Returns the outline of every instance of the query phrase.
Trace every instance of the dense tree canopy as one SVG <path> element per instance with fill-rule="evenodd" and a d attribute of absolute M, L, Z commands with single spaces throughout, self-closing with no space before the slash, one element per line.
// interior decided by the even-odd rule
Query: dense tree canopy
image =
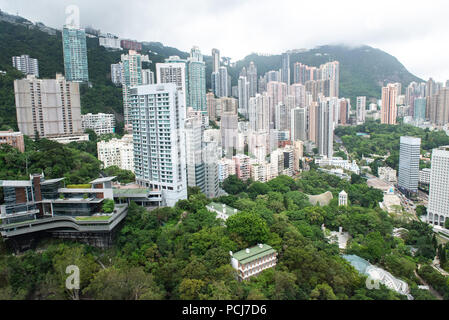
<path fill-rule="evenodd" d="M 368 188 L 363 184 L 357 185 L 314 171 L 305 173 L 297 180 L 282 176 L 271 183 L 248 182 L 235 189 L 229 179 L 230 187 L 238 194 L 212 199 L 232 206 L 240 211 L 225 222 L 217 219 L 215 214 L 204 207 L 210 202 L 198 188 L 190 188 L 188 199 L 181 201 L 173 208 L 159 208 L 150 211 L 131 203 L 125 223 L 118 233 L 112 249 L 100 250 L 84 245 L 53 240 L 42 243 L 39 251 L 29 251 L 20 256 L 14 256 L 4 250 L 0 257 L 0 297 L 20 299 L 207 299 L 307 299 L 316 300 L 359 299 L 363 300 L 384 299 L 407 299 L 383 286 L 378 290 L 367 290 L 364 276 L 360 274 L 341 256 L 337 245 L 330 242 L 320 227 L 324 224 L 328 230 L 336 231 L 341 227 L 351 235 L 346 252 L 358 255 L 380 266 L 409 283 L 417 299 L 434 299 L 416 286 L 420 283 L 413 273 L 419 264 L 428 266 L 436 252 L 436 244 L 430 227 L 420 222 L 407 223 L 395 220 L 368 200 L 357 202 L 362 199 L 357 188 Z M 245 249 L 259 243 L 266 243 L 278 251 L 278 263 L 275 269 L 269 269 L 248 281 L 238 282 L 231 266 L 229 253 Z M 311 206 L 304 191 L 311 193 L 322 192 L 321 187 L 335 193 L 345 187 L 354 205 L 340 208 L 335 198 L 328 206 Z M 64 264 L 80 264 L 87 272 L 82 276 L 80 291 L 67 291 L 62 282 L 62 269 Z M 441 280 L 421 267 L 423 274 L 443 294 L 446 290 Z M 407 232 L 402 239 L 392 237 L 393 226 L 406 228 Z M 439 247 L 440 257 L 445 257 L 447 248 Z M 410 246 L 417 249 L 413 255 Z"/>

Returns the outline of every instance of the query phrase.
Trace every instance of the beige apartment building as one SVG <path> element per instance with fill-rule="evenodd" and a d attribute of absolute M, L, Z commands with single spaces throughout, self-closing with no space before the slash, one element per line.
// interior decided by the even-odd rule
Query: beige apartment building
<path fill-rule="evenodd" d="M 57 74 L 55 79 L 38 79 L 34 76 L 30 75 L 26 78 L 14 81 L 16 108 L 17 118 L 19 130 L 24 134 L 34 138 L 37 132 L 39 137 L 52 138 L 79 136 L 83 134 L 81 119 L 81 110 L 79 84 L 74 82 L 67 81 L 62 75 Z"/>

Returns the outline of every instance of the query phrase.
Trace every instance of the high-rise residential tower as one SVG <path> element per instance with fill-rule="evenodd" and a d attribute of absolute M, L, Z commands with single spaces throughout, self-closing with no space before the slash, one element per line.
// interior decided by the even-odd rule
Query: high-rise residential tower
<path fill-rule="evenodd" d="M 449 88 L 442 88 L 429 98 L 430 103 L 428 112 L 430 121 L 434 124 L 438 126 L 443 126 L 449 123 Z"/>
<path fill-rule="evenodd" d="M 257 68 L 253 61 L 251 61 L 249 67 L 247 71 L 247 79 L 249 83 L 249 93 L 250 97 L 255 97 L 258 91 L 258 79 Z"/>
<path fill-rule="evenodd" d="M 415 121 L 422 122 L 426 120 L 426 115 L 427 99 L 425 98 L 414 98 L 413 101 L 414 101 L 413 106 L 414 104 L 414 112 L 413 116 Z"/>
<path fill-rule="evenodd" d="M 394 125 L 396 124 L 397 112 L 396 98 L 397 96 L 397 87 L 393 84 L 388 84 L 387 86 L 382 88 L 382 96 L 381 119 L 381 124 L 387 124 Z"/>
<path fill-rule="evenodd" d="M 111 81 L 116 85 L 122 85 L 123 81 L 122 79 L 122 75 L 123 71 L 122 72 L 123 65 L 119 63 L 115 64 L 111 64 Z"/>
<path fill-rule="evenodd" d="M 186 151 L 187 183 L 189 187 L 199 187 L 205 193 L 205 165 L 203 157 L 203 129 L 201 112 L 188 112 L 188 114 L 185 123 L 185 143 Z M 188 109 L 193 111 L 191 108 Z"/>
<path fill-rule="evenodd" d="M 67 81 L 62 75 L 58 74 L 55 79 L 37 79 L 31 75 L 24 79 L 14 81 L 15 100 L 16 104 L 17 121 L 19 129 L 22 133 L 31 137 L 35 137 L 36 133 L 41 138 L 56 138 L 66 136 L 82 135 L 81 110 L 79 84 L 74 82 Z"/>
<path fill-rule="evenodd" d="M 82 82 L 89 82 L 87 52 L 86 37 L 85 30 L 66 25 L 63 29 L 62 33 L 64 61 L 65 77 L 67 81 Z"/>
<path fill-rule="evenodd" d="M 449 216 L 449 146 L 443 146 L 433 150 L 432 155 L 431 169 L 428 206 L 427 211 L 427 222 L 436 225 L 444 226 L 446 220 Z"/>
<path fill-rule="evenodd" d="M 317 126 L 317 143 L 320 155 L 325 156 L 329 158 L 333 158 L 333 146 L 334 124 L 333 117 L 334 119 L 334 105 L 338 103 L 338 99 L 334 98 L 327 98 L 321 97 L 318 106 L 318 112 L 317 116 L 318 121 Z"/>
<path fill-rule="evenodd" d="M 180 200 L 187 199 L 186 155 L 184 130 L 186 113 L 185 105 L 181 102 L 185 99 L 175 83 L 165 83 L 163 84 L 143 85 L 132 88 L 130 92 L 133 117 L 134 165 L 137 182 L 141 185 L 161 192 L 162 198 L 162 205 L 173 207 Z"/>
<path fill-rule="evenodd" d="M 219 68 L 218 77 L 218 97 L 229 97 L 230 95 L 228 83 L 229 77 L 227 67 L 223 66 Z"/>
<path fill-rule="evenodd" d="M 178 90 L 182 93 L 183 97 L 180 103 L 182 103 L 185 109 L 189 100 L 188 92 L 189 84 L 187 61 L 179 58 L 178 56 L 172 56 L 165 60 L 165 63 L 156 63 L 157 82 L 158 84 L 171 83 L 175 83 Z"/>
<path fill-rule="evenodd" d="M 248 118 L 248 105 L 250 97 L 250 83 L 248 82 L 246 77 L 242 76 L 241 75 L 238 81 L 238 97 L 239 103 L 238 112 L 244 116 L 244 117 Z"/>
<path fill-rule="evenodd" d="M 357 118 L 357 124 L 362 124 L 365 122 L 366 112 L 366 96 L 360 96 L 358 97 L 357 98 L 356 112 Z"/>
<path fill-rule="evenodd" d="M 291 133 L 290 137 L 292 142 L 299 140 L 303 141 L 303 142 L 307 141 L 307 108 L 296 108 L 291 110 Z"/>
<path fill-rule="evenodd" d="M 148 56 L 143 56 L 139 53 L 135 51 L 130 50 L 128 54 L 122 54 L 120 63 L 121 69 L 122 90 L 123 96 L 124 118 L 125 130 L 129 131 L 132 129 L 131 108 L 129 100 L 130 98 L 130 89 L 135 86 L 142 85 L 142 61 L 148 61 Z"/>
<path fill-rule="evenodd" d="M 206 86 L 206 66 L 203 60 L 203 57 L 198 47 L 193 47 L 191 51 L 191 55 L 187 62 L 188 70 L 188 96 L 187 107 L 192 107 L 196 111 L 200 111 L 204 114 L 207 114 Z"/>
<path fill-rule="evenodd" d="M 154 72 L 149 69 L 142 69 L 142 83 L 143 85 L 150 84 L 155 84 L 155 77 Z"/>
<path fill-rule="evenodd" d="M 220 52 L 219 50 L 214 48 L 213 50 L 212 48 L 212 73 L 219 72 L 220 64 L 221 66 L 220 56 Z"/>
<path fill-rule="evenodd" d="M 270 128 L 270 124 L 269 99 L 267 93 L 259 94 L 249 100 L 249 128 L 256 132 L 268 132 Z"/>
<path fill-rule="evenodd" d="M 399 188 L 409 195 L 418 192 L 419 168 L 420 156 L 420 152 L 421 138 L 409 137 L 404 136 L 400 138 L 399 172 L 398 173 L 398 184 Z"/>
<path fill-rule="evenodd" d="M 291 84 L 290 79 L 290 53 L 287 52 L 282 54 L 282 66 L 281 70 L 282 82 L 286 83 L 289 86 Z"/>
<path fill-rule="evenodd" d="M 39 78 L 39 69 L 38 60 L 33 58 L 30 58 L 29 55 L 23 55 L 21 56 L 16 56 L 12 57 L 12 61 L 14 68 L 15 68 L 20 71 L 26 75 L 34 75 Z"/>

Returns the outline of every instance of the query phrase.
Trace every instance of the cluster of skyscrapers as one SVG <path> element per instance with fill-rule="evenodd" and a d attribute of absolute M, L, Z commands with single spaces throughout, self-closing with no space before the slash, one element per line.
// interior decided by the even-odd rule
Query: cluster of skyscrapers
<path fill-rule="evenodd" d="M 449 123 L 449 83 L 444 84 L 436 82 L 431 78 L 426 82 L 419 83 L 415 82 L 411 82 L 405 90 L 405 94 L 402 96 L 402 85 L 399 83 L 390 83 L 382 88 L 381 122 L 388 124 L 397 124 L 397 118 L 403 118 L 404 122 L 425 128 L 435 128 L 440 129 L 446 127 Z"/>

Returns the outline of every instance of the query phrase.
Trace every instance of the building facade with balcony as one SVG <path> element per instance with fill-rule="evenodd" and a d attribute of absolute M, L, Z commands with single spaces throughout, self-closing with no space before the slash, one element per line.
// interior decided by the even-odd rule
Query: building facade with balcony
<path fill-rule="evenodd" d="M 42 233 L 46 233 L 58 238 L 79 240 L 100 247 L 109 247 L 112 243 L 112 238 L 116 228 L 127 215 L 128 208 L 127 204 L 116 205 L 112 213 L 104 213 L 102 209 L 105 199 L 114 200 L 112 181 L 115 177 L 111 177 L 96 179 L 87 185 L 73 186 L 64 186 L 64 178 L 46 180 L 43 174 L 31 175 L 29 180 L 18 181 L 4 180 L 0 181 L 0 186 L 3 190 L 4 196 L 4 204 L 0 206 L 0 218 L 2 222 L 0 226 L 1 237 L 18 249 L 23 249 L 24 242 L 29 244 Z"/>

